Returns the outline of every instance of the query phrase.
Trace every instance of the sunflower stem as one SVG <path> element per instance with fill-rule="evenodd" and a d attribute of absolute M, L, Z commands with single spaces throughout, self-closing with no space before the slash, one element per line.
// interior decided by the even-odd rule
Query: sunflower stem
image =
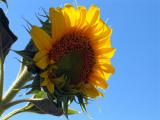
<path fill-rule="evenodd" d="M 11 86 L 7 92 L 2 100 L 1 105 L 4 104 L 9 103 L 17 94 L 21 89 L 25 83 L 29 80 L 30 80 L 31 76 L 32 75 L 28 72 L 27 67 L 26 67 L 23 65 L 22 65 L 19 73 L 16 80 L 15 81 Z M 0 109 L 0 115 L 4 113 L 3 112 L 8 108 L 4 109 Z"/>
<path fill-rule="evenodd" d="M 24 108 L 20 108 L 13 111 L 7 115 L 2 118 L 1 120 L 7 120 L 13 116 L 20 113 L 25 112 L 26 107 L 22 107 Z"/>
<path fill-rule="evenodd" d="M 13 106 L 24 102 L 28 102 L 32 100 L 29 99 L 21 99 L 23 100 L 18 100 L 11 102 L 9 102 L 5 104 L 1 104 L 0 107 L 0 112 L 5 110 Z"/>
<path fill-rule="evenodd" d="M 22 100 L 18 100 L 11 102 L 5 103 L 7 104 L 0 105 L 0 111 L 1 113 L 5 111 L 7 109 L 14 106 L 15 105 L 25 102 L 28 102 L 34 104 L 36 102 L 38 102 L 42 100 L 43 99 L 20 99 Z M 15 115 L 22 112 L 33 112 L 35 111 L 31 111 L 28 109 L 28 105 L 24 106 L 24 107 L 13 111 L 1 119 L 0 120 L 7 120 L 14 115 Z"/>
<path fill-rule="evenodd" d="M 30 79 L 31 75 L 28 71 L 26 67 L 24 67 L 22 71 L 21 69 L 21 71 L 17 78 L 10 88 L 9 89 L 5 96 L 4 97 L 3 102 L 6 103 L 12 100 L 15 96 L 21 89 L 26 82 Z"/>

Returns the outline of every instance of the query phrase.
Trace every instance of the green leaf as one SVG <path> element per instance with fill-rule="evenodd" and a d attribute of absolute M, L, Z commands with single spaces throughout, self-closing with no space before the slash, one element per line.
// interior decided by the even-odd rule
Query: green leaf
<path fill-rule="evenodd" d="M 29 102 L 33 104 L 28 104 L 28 108 L 30 108 L 26 111 L 30 112 L 28 111 L 42 114 L 48 114 L 56 116 L 60 116 L 63 115 L 63 110 L 59 108 L 57 108 L 57 107 L 54 103 L 47 99 L 44 99 L 40 100 L 33 100 Z"/>
<path fill-rule="evenodd" d="M 35 89 L 32 88 L 29 92 L 26 93 L 27 95 L 32 94 L 38 94 L 40 91 L 41 90 Z"/>
<path fill-rule="evenodd" d="M 34 96 L 37 98 L 47 98 L 47 94 L 43 91 L 40 91 L 39 93 Z"/>
<path fill-rule="evenodd" d="M 33 62 L 32 58 L 34 54 L 35 53 L 33 53 L 29 51 L 24 50 L 20 51 L 17 51 L 13 50 L 14 52 L 23 57 L 23 59 L 28 61 Z"/>
<path fill-rule="evenodd" d="M 9 22 L 2 9 L 0 7 L 0 58 L 3 59 L 4 62 L 6 56 L 7 56 L 10 49 L 13 44 L 17 39 L 17 38 L 11 31 L 9 27 Z"/>
<path fill-rule="evenodd" d="M 39 76 L 35 76 L 33 79 L 33 82 L 23 86 L 21 89 L 30 88 L 31 88 L 29 92 L 25 93 L 28 94 L 37 94 L 41 91 L 40 84 L 40 80 Z"/>
<path fill-rule="evenodd" d="M 86 102 L 85 104 L 84 99 L 82 95 L 79 95 L 78 97 L 77 95 L 79 103 L 83 112 L 86 111 L 84 112 L 88 111 L 86 109 Z"/>
<path fill-rule="evenodd" d="M 67 114 L 70 115 L 78 114 L 81 113 L 76 110 L 69 108 L 68 107 L 68 111 Z"/>
<path fill-rule="evenodd" d="M 9 27 L 9 22 L 2 9 L 0 7 L 0 102 L 1 102 L 3 94 L 3 90 L 4 78 L 4 64 L 6 56 L 7 56 L 12 45 L 17 39 L 17 38 L 11 31 Z M 2 1 L 5 2 L 7 1 Z"/>
<path fill-rule="evenodd" d="M 19 51 L 15 51 L 14 49 L 14 52 L 23 57 L 22 61 L 19 62 L 22 62 L 23 65 L 27 66 L 29 72 L 34 73 L 32 74 L 38 73 L 39 69 L 35 64 L 33 60 L 34 54 L 35 56 L 35 51 L 30 50 L 32 51 L 27 50 L 28 48 L 25 50 Z"/>
<path fill-rule="evenodd" d="M 32 40 L 30 40 L 25 49 L 27 51 L 29 51 L 35 53 L 37 52 L 37 49 L 34 44 Z"/>
<path fill-rule="evenodd" d="M 64 98 L 63 103 L 64 106 L 63 107 L 66 118 L 68 118 L 68 109 L 69 103 L 68 105 L 69 101 L 68 97 L 64 97 L 63 100 Z"/>

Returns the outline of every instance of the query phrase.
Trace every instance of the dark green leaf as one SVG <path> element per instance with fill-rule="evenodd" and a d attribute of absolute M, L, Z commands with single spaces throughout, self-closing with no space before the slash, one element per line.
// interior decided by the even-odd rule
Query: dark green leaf
<path fill-rule="evenodd" d="M 37 49 L 34 44 L 32 40 L 30 40 L 25 49 L 27 51 L 29 51 L 35 53 L 37 52 Z"/>
<path fill-rule="evenodd" d="M 65 97 L 63 102 L 64 104 L 64 106 L 63 107 L 66 118 L 68 118 L 68 107 L 69 103 L 68 105 L 69 101 L 67 97 Z"/>
<path fill-rule="evenodd" d="M 28 104 L 25 110 L 23 111 L 26 112 L 31 112 L 39 114 L 46 114 L 43 112 L 39 110 L 41 109 L 39 109 L 32 104 Z"/>
<path fill-rule="evenodd" d="M 27 85 L 26 85 L 21 88 L 21 89 L 32 88 L 34 86 L 31 84 Z"/>
<path fill-rule="evenodd" d="M 9 28 L 9 22 L 2 9 L 0 7 L 0 58 L 4 61 L 6 56 L 7 56 L 8 53 L 12 45 L 17 39 L 17 37 L 13 34 Z"/>
<path fill-rule="evenodd" d="M 77 95 L 79 103 L 82 109 L 82 111 L 87 111 L 86 108 L 86 103 L 84 103 L 84 100 L 82 95 L 79 95 L 78 97 Z"/>
<path fill-rule="evenodd" d="M 63 115 L 63 110 L 59 108 L 57 108 L 55 104 L 49 100 L 47 99 L 44 99 L 40 100 L 34 100 L 30 101 L 33 105 L 34 103 L 34 105 L 38 110 L 39 108 L 39 111 L 45 114 L 50 114 L 55 116 L 59 116 Z"/>
<path fill-rule="evenodd" d="M 35 89 L 33 87 L 29 92 L 25 93 L 28 95 L 29 94 L 37 94 L 41 91 L 39 89 Z"/>
<path fill-rule="evenodd" d="M 35 51 L 31 51 L 33 50 L 32 48 L 29 52 L 29 50 L 15 51 L 13 52 L 15 52 L 19 55 L 23 57 L 22 62 L 23 65 L 27 66 L 29 72 L 33 73 L 34 74 L 38 73 L 39 71 L 39 69 L 35 64 L 33 60 L 34 54 L 35 56 Z"/>
<path fill-rule="evenodd" d="M 78 114 L 80 113 L 76 110 L 69 108 L 68 109 L 67 115 L 68 114 L 69 115 Z"/>
<path fill-rule="evenodd" d="M 33 105 L 33 104 L 29 103 L 22 112 L 32 112 L 32 113 L 37 113 L 37 114 L 47 114 L 40 110 L 40 109 Z M 70 108 L 68 108 L 68 112 L 67 113 L 69 115 L 79 114 L 80 112 L 77 111 L 78 111 Z M 54 114 L 51 114 L 51 115 L 54 115 Z M 48 114 L 48 113 L 47 113 Z"/>
<path fill-rule="evenodd" d="M 36 94 L 40 92 L 41 91 L 40 84 L 40 77 L 39 76 L 35 76 L 35 77 L 32 83 L 29 85 L 24 86 L 23 88 L 28 88 L 26 87 L 31 88 L 31 90 L 26 94 Z"/>
<path fill-rule="evenodd" d="M 14 52 L 23 57 L 23 59 L 28 61 L 33 62 L 32 57 L 33 59 L 34 53 L 33 52 L 27 51 L 26 50 L 20 51 L 15 51 L 14 49 Z"/>

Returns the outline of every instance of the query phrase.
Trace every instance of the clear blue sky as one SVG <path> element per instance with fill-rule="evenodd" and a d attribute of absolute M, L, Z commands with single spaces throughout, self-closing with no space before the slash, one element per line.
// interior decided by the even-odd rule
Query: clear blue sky
<path fill-rule="evenodd" d="M 92 101 L 88 107 L 90 114 L 94 120 L 160 120 L 160 68 L 160 55 L 158 51 L 160 51 L 160 42 L 157 40 L 160 40 L 160 13 L 157 11 L 160 11 L 160 1 L 152 0 L 78 0 L 78 5 L 84 5 L 88 7 L 92 4 L 95 4 L 101 8 L 101 13 L 103 20 L 109 21 L 107 22 L 113 29 L 112 41 L 113 45 L 117 50 L 115 55 L 112 60 L 113 64 L 116 69 L 116 73 L 110 78 L 109 83 L 109 89 L 105 93 L 105 97 L 97 99 L 99 103 Z M 25 44 L 29 41 L 30 37 L 26 31 L 23 26 L 27 23 L 22 19 L 23 17 L 32 23 L 36 25 L 41 25 L 38 21 L 35 16 L 36 13 L 41 12 L 41 8 L 48 10 L 49 7 L 57 6 L 62 5 L 67 2 L 73 3 L 73 0 L 8 0 L 9 7 L 8 12 L 4 6 L 5 5 L 0 5 L 6 10 L 6 14 L 10 21 L 10 27 L 14 33 L 19 37 L 18 41 L 13 45 L 12 49 L 20 50 L 24 48 Z M 14 58 L 19 58 L 16 54 L 12 53 L 8 56 L 6 61 L 5 70 L 6 74 L 5 91 L 9 87 L 15 77 L 18 70 L 19 62 Z M 47 115 L 39 115 L 27 113 L 23 113 L 25 114 L 20 114 L 12 118 L 11 120 L 66 120 L 62 117 L 58 118 L 53 116 Z M 84 114 L 80 114 L 78 115 L 70 116 L 70 120 L 86 120 L 90 119 Z M 21 92 L 16 98 L 22 98 L 24 92 Z M 79 109 L 76 104 L 72 106 Z"/>

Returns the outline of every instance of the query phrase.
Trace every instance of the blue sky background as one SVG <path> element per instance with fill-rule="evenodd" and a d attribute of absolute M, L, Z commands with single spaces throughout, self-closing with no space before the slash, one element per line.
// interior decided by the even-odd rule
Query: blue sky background
<path fill-rule="evenodd" d="M 105 97 L 98 99 L 98 102 L 93 101 L 89 103 L 88 110 L 91 117 L 95 120 L 160 120 L 160 68 L 160 53 L 159 55 L 160 47 L 160 35 L 160 13 L 157 11 L 160 11 L 160 1 L 156 0 L 78 0 L 78 5 L 84 5 L 88 7 L 92 4 L 95 4 L 101 8 L 101 13 L 102 19 L 108 23 L 113 29 L 113 33 L 112 38 L 113 47 L 117 49 L 116 53 L 112 60 L 113 64 L 116 69 L 116 73 L 110 78 L 109 83 L 109 89 L 105 93 Z M 26 22 L 22 19 L 24 18 L 36 25 L 40 25 L 35 15 L 37 12 L 42 13 L 41 7 L 47 10 L 51 7 L 62 6 L 65 2 L 73 3 L 73 0 L 8 0 L 9 7 L 8 11 L 4 5 L 0 5 L 5 11 L 7 16 L 10 21 L 10 27 L 14 33 L 18 36 L 18 41 L 13 45 L 12 49 L 20 50 L 23 49 L 27 42 L 29 41 L 30 37 L 22 25 L 26 25 Z M 15 53 L 11 52 L 6 60 L 5 68 L 5 80 L 5 92 L 13 81 L 16 76 L 17 70 L 18 72 L 19 62 L 14 58 L 20 58 Z M 48 115 L 39 115 L 27 113 L 23 113 L 16 116 L 9 120 L 64 120 L 66 119 L 63 117 L 56 117 Z M 91 120 L 83 113 L 78 115 L 70 116 L 70 120 Z M 17 98 L 23 98 L 24 91 L 17 96 Z M 80 109 L 77 105 L 73 105 L 74 108 Z M 7 111 L 7 112 L 11 111 L 13 108 Z M 24 105 L 22 104 L 17 107 Z"/>

